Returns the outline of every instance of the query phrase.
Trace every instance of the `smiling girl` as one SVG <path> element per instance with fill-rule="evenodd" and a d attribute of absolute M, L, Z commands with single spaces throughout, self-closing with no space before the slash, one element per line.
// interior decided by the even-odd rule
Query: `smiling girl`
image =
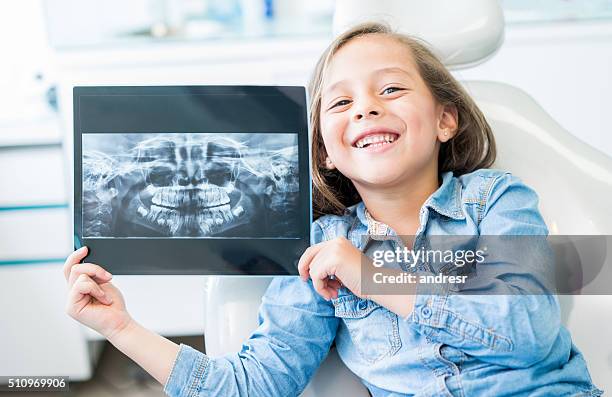
<path fill-rule="evenodd" d="M 214 359 L 185 345 L 178 345 L 142 327 L 128 315 L 122 296 L 99 265 L 78 263 L 87 254 L 84 248 L 68 257 L 64 270 L 70 289 L 67 311 L 75 319 L 96 330 L 158 380 L 169 396 L 296 396 L 304 389 L 334 342 L 341 359 L 360 378 L 373 396 L 577 395 L 592 396 L 602 393 L 591 382 L 584 360 L 561 323 L 557 298 L 544 294 L 532 296 L 455 296 L 423 294 L 413 287 L 401 295 L 373 295 L 362 292 L 361 267 L 364 260 L 364 236 L 414 236 L 414 244 L 429 235 L 547 235 L 547 229 L 538 210 L 536 193 L 511 174 L 486 168 L 495 160 L 495 145 L 491 129 L 473 101 L 431 52 L 417 40 L 393 32 L 380 24 L 364 24 L 340 35 L 320 57 L 310 87 L 311 100 L 313 199 L 316 220 L 312 226 L 313 245 L 300 257 L 299 270 L 302 280 L 296 277 L 274 278 L 263 299 L 259 314 L 260 325 L 237 353 Z"/>

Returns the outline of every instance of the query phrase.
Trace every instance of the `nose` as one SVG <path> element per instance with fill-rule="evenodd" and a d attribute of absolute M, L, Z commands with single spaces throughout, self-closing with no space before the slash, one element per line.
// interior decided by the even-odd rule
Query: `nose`
<path fill-rule="evenodd" d="M 203 182 L 203 179 L 196 174 L 197 173 L 192 173 L 185 169 L 179 171 L 178 178 L 178 182 L 179 186 L 187 186 L 191 185 L 195 186 Z"/>
<path fill-rule="evenodd" d="M 354 112 L 352 117 L 353 121 L 359 121 L 363 119 L 371 119 L 380 117 L 383 113 L 383 109 L 376 99 L 369 97 L 368 98 L 364 98 L 357 103 L 355 103 L 353 108 Z"/>
<path fill-rule="evenodd" d="M 196 186 L 204 182 L 204 178 L 200 165 L 196 162 L 189 160 L 185 161 L 179 166 L 177 175 L 178 179 L 178 184 L 181 186 L 189 186 L 191 185 Z"/>
<path fill-rule="evenodd" d="M 200 184 L 204 181 L 204 179 L 195 175 L 191 176 L 191 177 L 186 173 L 181 173 L 178 178 L 178 182 L 179 186 L 189 186 L 191 185 L 196 186 Z"/>

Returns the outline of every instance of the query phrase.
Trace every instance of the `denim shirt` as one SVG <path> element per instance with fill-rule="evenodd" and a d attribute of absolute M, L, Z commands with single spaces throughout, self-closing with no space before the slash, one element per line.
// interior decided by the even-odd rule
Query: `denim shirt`
<path fill-rule="evenodd" d="M 560 306 L 554 295 L 484 295 L 456 296 L 416 294 L 413 312 L 404 319 L 372 301 L 359 298 L 343 287 L 337 299 L 326 301 L 315 292 L 311 281 L 305 283 L 297 277 L 278 277 L 273 280 L 263 298 L 259 313 L 259 326 L 238 352 L 217 358 L 211 358 L 186 345 L 181 345 L 171 373 L 163 390 L 170 396 L 297 396 L 304 389 L 334 342 L 340 357 L 347 367 L 360 377 L 373 396 L 599 396 L 602 392 L 593 385 L 582 355 L 572 343 L 568 330 L 560 324 Z M 548 230 L 539 212 L 537 194 L 510 173 L 487 169 L 456 177 L 450 172 L 442 174 L 442 184 L 426 201 L 420 210 L 420 225 L 415 239 L 427 235 L 548 235 Z M 343 216 L 324 215 L 312 224 L 312 242 L 317 243 L 343 236 L 361 250 L 369 228 L 380 227 L 368 219 L 364 203 L 347 208 Z"/>

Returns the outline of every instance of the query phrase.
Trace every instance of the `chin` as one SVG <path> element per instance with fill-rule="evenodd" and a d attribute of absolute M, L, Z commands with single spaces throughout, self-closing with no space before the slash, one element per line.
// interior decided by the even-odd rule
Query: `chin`
<path fill-rule="evenodd" d="M 378 186 L 382 187 L 395 185 L 401 181 L 400 175 L 388 174 L 375 174 L 371 175 L 365 175 L 355 178 L 354 181 L 360 184 L 365 185 Z"/>

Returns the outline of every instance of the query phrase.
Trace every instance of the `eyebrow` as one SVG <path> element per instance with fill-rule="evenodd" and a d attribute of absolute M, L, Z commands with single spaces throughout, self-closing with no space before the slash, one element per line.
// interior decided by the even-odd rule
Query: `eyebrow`
<path fill-rule="evenodd" d="M 408 76 L 412 78 L 412 73 L 402 68 L 398 67 L 386 67 L 388 68 L 384 68 L 376 70 L 373 74 L 397 73 L 407 74 Z"/>
<path fill-rule="evenodd" d="M 409 78 L 413 78 L 412 74 L 406 70 L 399 67 L 385 67 L 387 68 L 376 69 L 371 75 L 378 75 L 394 73 L 398 73 L 408 75 Z M 327 88 L 322 94 L 323 96 L 339 86 L 345 84 L 347 80 L 341 80 L 334 83 Z"/>

